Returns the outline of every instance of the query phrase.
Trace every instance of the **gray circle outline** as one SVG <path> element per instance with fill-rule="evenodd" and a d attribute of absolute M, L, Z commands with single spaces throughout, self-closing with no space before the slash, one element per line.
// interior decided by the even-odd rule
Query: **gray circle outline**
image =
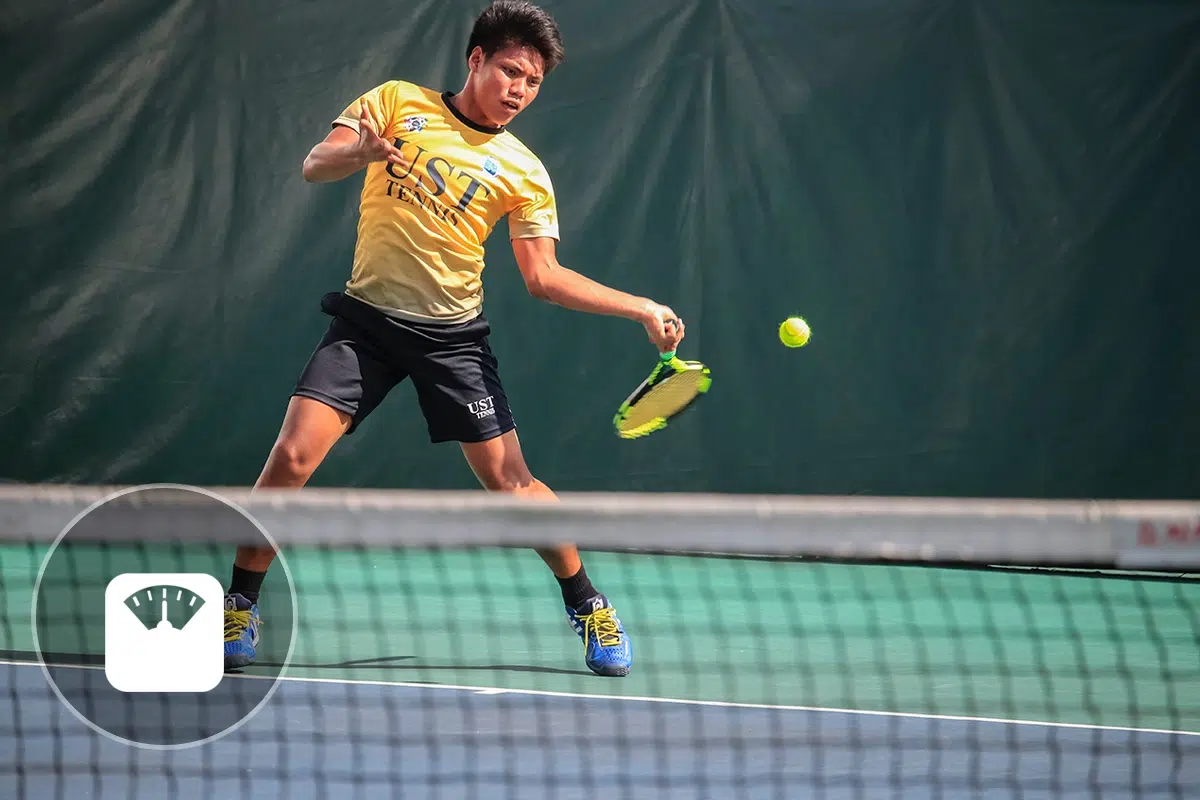
<path fill-rule="evenodd" d="M 298 631 L 298 598 L 290 568 L 278 544 L 260 522 L 235 502 L 209 489 L 184 484 L 156 483 L 138 485 L 119 490 L 90 504 L 73 518 L 56 537 L 42 560 L 34 585 L 31 606 L 31 621 L 34 649 L 44 677 L 62 704 L 78 719 L 93 730 L 118 743 L 149 750 L 182 750 L 212 742 L 234 732 L 251 719 L 266 705 L 278 688 L 292 660 Z M 98 507 L 127 494 L 148 489 L 169 489 L 194 492 L 205 495 L 235 510 L 247 519 L 272 546 L 283 569 L 292 599 L 292 625 L 289 646 L 279 673 L 274 679 L 270 688 L 259 703 L 245 716 L 229 727 L 207 738 L 179 744 L 151 744 L 125 739 L 97 725 L 85 716 L 64 697 L 51 675 L 42 652 L 38 634 L 37 607 L 41 583 L 45 572 L 60 542 L 78 522 Z M 248 677 L 243 679 L 261 679 Z"/>

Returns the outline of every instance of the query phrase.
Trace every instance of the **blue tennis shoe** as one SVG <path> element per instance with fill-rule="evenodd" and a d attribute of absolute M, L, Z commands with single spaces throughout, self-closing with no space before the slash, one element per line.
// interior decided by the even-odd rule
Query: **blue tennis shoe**
<path fill-rule="evenodd" d="M 254 661 L 259 640 L 259 630 L 261 622 L 257 605 L 251 602 L 241 595 L 235 593 L 227 596 L 225 600 L 224 623 L 224 665 L 226 670 L 249 666 Z"/>
<path fill-rule="evenodd" d="M 628 675 L 632 662 L 632 649 L 630 641 L 613 607 L 604 595 L 598 595 L 590 600 L 592 608 L 591 613 L 581 613 L 571 608 L 565 608 L 569 623 L 585 644 L 585 663 L 594 674 L 605 676 L 620 677 Z"/>

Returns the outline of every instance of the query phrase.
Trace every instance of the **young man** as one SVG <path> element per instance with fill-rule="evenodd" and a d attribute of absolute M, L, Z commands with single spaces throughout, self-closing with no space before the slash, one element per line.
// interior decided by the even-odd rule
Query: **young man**
<path fill-rule="evenodd" d="M 302 173 L 308 182 L 339 181 L 365 169 L 354 263 L 345 291 L 324 296 L 321 308 L 334 319 L 299 377 L 279 434 L 255 487 L 302 487 L 340 437 L 351 433 L 405 377 L 412 379 L 432 442 L 456 441 L 484 488 L 553 501 L 555 494 L 527 469 L 488 339 L 490 328 L 481 311 L 485 240 L 501 217 L 508 216 L 512 248 L 526 286 L 534 297 L 575 310 L 638 321 L 661 352 L 676 348 L 685 328 L 668 306 L 608 288 L 560 265 L 554 252 L 559 233 L 552 182 L 540 160 L 505 127 L 537 97 L 543 80 L 564 58 L 557 24 L 544 10 L 520 0 L 497 0 L 477 18 L 466 51 L 469 74 L 460 93 L 441 93 L 400 81 L 386 82 L 351 103 L 306 158 Z M 585 663 L 596 674 L 624 676 L 632 664 L 631 645 L 610 602 L 591 585 L 574 545 L 537 550 L 559 583 L 569 622 L 585 644 Z M 236 556 L 225 612 L 225 660 L 227 669 L 252 664 L 259 639 L 258 592 L 274 552 L 240 547 Z"/>

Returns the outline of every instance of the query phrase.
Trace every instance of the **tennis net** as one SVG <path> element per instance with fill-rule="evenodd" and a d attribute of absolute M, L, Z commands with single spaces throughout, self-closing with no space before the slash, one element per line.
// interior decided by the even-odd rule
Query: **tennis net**
<path fill-rule="evenodd" d="M 232 523 L 229 508 L 186 492 L 132 493 L 102 505 L 112 513 L 91 526 L 78 521 L 53 549 L 59 531 L 116 488 L 0 486 L 0 796 L 23 798 L 397 797 L 590 798 L 1193 797 L 1200 777 L 1200 511 L 1196 504 L 567 494 L 553 506 L 486 494 L 310 490 L 284 493 L 213 489 L 251 514 L 282 549 L 260 595 L 263 622 L 258 661 L 205 694 L 113 693 L 107 679 L 105 583 L 120 572 L 209 574 L 227 586 L 236 544 L 254 544 L 254 531 Z M 532 548 L 577 541 L 590 579 L 613 603 L 633 643 L 633 671 L 625 678 L 598 678 L 585 668 L 582 643 L 567 623 L 557 583 Z"/>

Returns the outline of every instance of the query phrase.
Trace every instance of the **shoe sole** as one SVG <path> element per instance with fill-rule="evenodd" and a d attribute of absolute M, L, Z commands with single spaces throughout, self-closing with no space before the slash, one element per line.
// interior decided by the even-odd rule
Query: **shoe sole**
<path fill-rule="evenodd" d="M 236 655 L 234 656 L 225 656 L 224 663 L 225 670 L 247 667 L 253 663 L 254 658 L 242 655 Z"/>
<path fill-rule="evenodd" d="M 630 671 L 630 667 L 624 667 L 616 666 L 597 669 L 589 666 L 589 669 L 596 675 L 604 677 L 624 677 L 628 675 Z"/>

